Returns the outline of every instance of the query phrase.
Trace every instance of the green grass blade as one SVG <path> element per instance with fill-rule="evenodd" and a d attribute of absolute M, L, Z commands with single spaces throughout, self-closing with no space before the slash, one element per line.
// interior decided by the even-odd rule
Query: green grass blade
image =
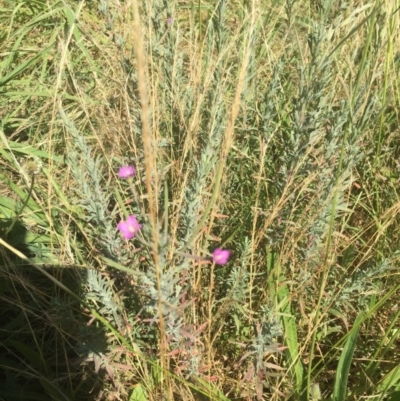
<path fill-rule="evenodd" d="M 3 86 L 20 74 L 32 66 L 45 55 L 54 47 L 55 43 L 56 42 L 52 43 L 45 49 L 40 52 L 35 56 L 18 65 L 15 69 L 5 76 L 0 79 L 0 87 Z"/>
<path fill-rule="evenodd" d="M 362 311 L 356 319 L 354 326 L 351 330 L 348 338 L 342 352 L 337 369 L 334 388 L 332 398 L 333 401 L 345 401 L 347 394 L 347 389 L 348 377 L 356 344 L 357 337 L 359 332 L 360 322 L 364 319 L 365 315 Z"/>
<path fill-rule="evenodd" d="M 97 68 L 96 64 L 88 51 L 85 47 L 83 37 L 80 31 L 77 23 L 77 19 L 81 11 L 82 6 L 84 2 L 81 2 L 78 7 L 75 14 L 67 5 L 63 10 L 66 18 L 68 22 L 69 28 L 73 30 L 73 35 L 77 45 L 80 49 L 91 66 L 97 72 Z"/>
<path fill-rule="evenodd" d="M 204 380 L 197 376 L 196 381 L 198 383 L 199 387 L 191 387 L 193 388 L 195 394 L 197 390 L 198 391 L 198 395 L 200 398 L 200 394 L 206 397 L 206 399 L 210 400 L 221 401 L 230 401 L 230 399 L 225 396 L 220 390 L 213 386 L 208 382 Z"/>
<path fill-rule="evenodd" d="M 32 349 L 32 348 L 21 342 L 16 340 L 11 339 L 7 342 L 17 350 L 29 361 L 31 365 L 37 368 L 41 373 L 46 374 L 52 374 L 52 370 L 40 354 Z"/>
<path fill-rule="evenodd" d="M 30 156 L 34 156 L 40 158 L 46 159 L 50 159 L 57 163 L 61 163 L 63 158 L 60 156 L 49 154 L 48 152 L 44 151 L 38 149 L 33 146 L 26 144 L 27 143 L 22 144 L 14 141 L 8 140 L 7 143 L 7 148 L 13 152 L 16 152 L 25 155 Z M 2 152 L 2 148 L 0 148 L 0 152 L 4 157 L 6 155 Z"/>
<path fill-rule="evenodd" d="M 394 387 L 398 390 L 400 389 L 400 364 L 399 364 L 387 374 L 378 385 L 377 389 L 385 394 L 388 390 Z"/>
<path fill-rule="evenodd" d="M 296 322 L 291 310 L 290 293 L 287 284 L 281 284 L 278 289 L 278 295 L 280 310 L 285 332 L 285 342 L 288 348 L 286 351 L 290 365 L 290 369 L 295 380 L 296 386 L 296 393 L 300 395 L 304 381 L 304 370 L 299 354 L 299 346 Z"/>
<path fill-rule="evenodd" d="M 40 379 L 40 382 L 43 387 L 46 391 L 52 398 L 53 401 L 72 401 L 72 399 L 65 394 L 58 388 L 54 385 L 48 381 L 44 379 Z"/>
<path fill-rule="evenodd" d="M 47 220 L 45 215 L 44 215 L 40 206 L 39 206 L 31 197 L 27 203 L 26 208 L 30 210 L 29 216 L 37 222 L 38 224 L 45 225 Z M 26 194 L 18 185 L 14 184 L 11 180 L 4 176 L 5 175 L 0 174 L 0 180 L 2 181 L 20 198 L 21 202 L 24 202 L 26 198 Z"/>

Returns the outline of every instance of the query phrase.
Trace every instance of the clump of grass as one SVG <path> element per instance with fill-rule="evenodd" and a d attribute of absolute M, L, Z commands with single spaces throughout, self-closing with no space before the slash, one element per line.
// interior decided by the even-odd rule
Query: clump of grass
<path fill-rule="evenodd" d="M 1 52 L 6 56 L 0 64 L 2 97 L 0 215 L 3 316 L 6 323 L 0 343 L 7 356 L 0 379 L 3 397 L 57 399 L 194 399 L 201 393 L 211 399 L 331 400 L 358 399 L 364 395 L 394 400 L 399 390 L 397 355 L 398 233 L 398 87 L 398 15 L 395 4 L 348 4 L 311 2 L 306 11 L 293 1 L 276 2 L 269 7 L 256 1 L 239 4 L 224 1 L 183 3 L 159 1 L 143 4 L 102 1 L 98 5 L 72 2 L 34 3 L 22 0 L 5 3 L 1 26 Z M 35 177 L 21 168 L 24 156 L 34 156 L 44 167 Z M 231 251 L 228 264 L 218 265 L 214 263 L 216 247 Z M 29 378 L 30 394 L 11 395 L 22 377 Z M 117 178 L 119 167 L 134 165 L 135 176 Z"/>

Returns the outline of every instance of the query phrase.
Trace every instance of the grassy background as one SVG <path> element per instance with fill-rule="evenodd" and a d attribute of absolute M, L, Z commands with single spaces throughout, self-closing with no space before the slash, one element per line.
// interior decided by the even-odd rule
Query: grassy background
<path fill-rule="evenodd" d="M 0 5 L 0 322 L 0 400 L 13 400 L 314 400 L 400 400 L 399 303 L 399 137 L 400 1 L 213 1 L 87 1 L 1 0 Z M 133 241 L 124 241 L 116 229 L 117 222 L 133 213 L 144 227 Z M 233 251 L 228 265 L 212 265 L 208 258 L 217 246 Z M 131 182 L 116 178 L 119 166 L 133 164 L 138 172 Z"/>

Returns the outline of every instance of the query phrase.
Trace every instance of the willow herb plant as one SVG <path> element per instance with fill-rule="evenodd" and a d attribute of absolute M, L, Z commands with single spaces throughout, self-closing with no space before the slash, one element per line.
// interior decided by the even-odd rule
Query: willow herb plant
<path fill-rule="evenodd" d="M 198 336 L 201 330 L 185 323 L 184 314 L 186 309 L 190 304 L 190 291 L 187 284 L 191 280 L 187 260 L 192 259 L 213 263 L 217 265 L 226 265 L 230 257 L 230 251 L 226 249 L 216 248 L 210 257 L 202 257 L 176 251 L 169 255 L 166 251 L 167 240 L 160 234 L 160 244 L 152 244 L 150 239 L 137 235 L 143 226 L 138 221 L 136 216 L 129 214 L 125 220 L 121 220 L 117 226 L 124 239 L 129 240 L 136 238 L 143 246 L 149 248 L 147 254 L 151 255 L 151 248 L 157 249 L 160 265 L 166 267 L 160 271 L 160 277 L 158 278 L 156 269 L 150 260 L 146 273 L 141 273 L 138 282 L 141 292 L 144 297 L 143 304 L 139 307 L 147 314 L 143 316 L 138 316 L 143 322 L 147 321 L 152 324 L 157 323 L 162 319 L 165 324 L 165 332 L 170 354 L 174 356 L 177 371 L 187 378 L 193 375 L 200 375 L 201 359 L 202 352 L 198 351 L 199 343 Z M 133 195 L 136 199 L 136 191 L 132 180 L 136 171 L 134 165 L 120 167 L 117 177 L 128 180 Z M 182 261 L 172 265 L 168 262 L 168 256 L 177 258 Z M 158 279 L 161 284 L 158 288 Z"/>

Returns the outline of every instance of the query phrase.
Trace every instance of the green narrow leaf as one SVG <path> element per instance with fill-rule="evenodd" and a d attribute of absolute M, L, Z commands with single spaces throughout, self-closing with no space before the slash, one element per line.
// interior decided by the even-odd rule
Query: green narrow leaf
<path fill-rule="evenodd" d="M 138 273 L 138 272 L 132 269 L 130 269 L 110 259 L 103 256 L 101 256 L 101 258 L 104 262 L 110 266 L 115 268 L 121 271 L 135 275 L 139 274 Z"/>
<path fill-rule="evenodd" d="M 39 205 L 36 203 L 32 197 L 30 197 L 27 203 L 26 208 L 30 210 L 29 216 L 39 224 L 46 225 L 47 219 Z M 13 182 L 7 177 L 1 174 L 0 175 L 0 180 L 8 186 L 11 190 L 15 192 L 15 194 L 19 196 L 21 202 L 24 202 L 27 196 L 27 193 L 20 189 L 20 187 Z M 26 213 L 26 210 L 23 211 Z"/>
<path fill-rule="evenodd" d="M 33 57 L 20 64 L 12 71 L 7 75 L 6 76 L 1 78 L 0 81 L 0 87 L 3 86 L 11 80 L 30 67 L 34 64 L 40 59 L 44 56 L 54 47 L 55 43 L 51 43 L 47 48 L 43 50 Z"/>
<path fill-rule="evenodd" d="M 147 392 L 145 388 L 140 384 L 138 385 L 137 385 L 131 394 L 129 401 L 147 401 L 148 399 Z"/>
<path fill-rule="evenodd" d="M 355 321 L 354 325 L 350 332 L 340 358 L 337 370 L 332 398 L 333 401 L 345 401 L 347 394 L 347 389 L 348 377 L 355 348 L 356 344 L 356 340 L 358 335 L 360 324 L 364 317 L 364 311 L 358 315 Z"/>
<path fill-rule="evenodd" d="M 286 351 L 291 368 L 291 372 L 295 379 L 296 385 L 296 392 L 298 395 L 302 392 L 302 388 L 304 381 L 304 369 L 299 354 L 299 347 L 297 331 L 296 322 L 291 310 L 290 295 L 288 287 L 286 284 L 281 284 L 278 289 L 279 308 L 282 316 L 285 334 L 285 341 L 288 348 Z M 281 283 L 285 280 L 281 277 Z"/>
<path fill-rule="evenodd" d="M 64 11 L 64 6 L 56 7 L 61 2 L 57 2 L 53 3 L 52 7 L 50 7 L 50 11 L 43 13 L 41 13 L 37 16 L 29 21 L 14 32 L 13 35 L 18 37 L 22 36 L 22 38 L 29 33 L 31 29 L 36 27 L 40 24 L 44 24 L 46 19 L 50 19 L 55 17 L 60 12 Z M 57 28 L 54 29 L 57 31 Z"/>
<path fill-rule="evenodd" d="M 230 399 L 225 396 L 222 392 L 215 387 L 214 387 L 208 382 L 204 380 L 197 376 L 196 380 L 201 387 L 192 387 L 193 393 L 196 394 L 196 392 L 201 393 L 197 395 L 198 399 L 203 398 L 201 399 L 205 399 L 200 394 L 204 395 L 203 396 L 207 397 L 206 399 L 210 400 L 221 401 L 230 401 Z"/>
<path fill-rule="evenodd" d="M 52 398 L 53 401 L 72 401 L 72 399 L 64 393 L 58 388 L 54 385 L 45 379 L 40 379 L 40 382 L 43 387 L 46 391 Z"/>
<path fill-rule="evenodd" d="M 123 212 L 123 213 L 126 218 L 129 214 L 125 206 L 125 202 L 124 202 L 120 193 L 116 187 L 114 190 L 114 192 L 119 206 Z"/>
<path fill-rule="evenodd" d="M 27 144 L 23 144 L 9 140 L 7 142 L 7 147 L 13 152 L 15 152 L 30 156 L 34 156 L 39 158 L 42 159 L 50 159 L 57 163 L 61 163 L 63 159 L 62 156 L 53 155 L 48 153 L 49 152 L 43 151 L 38 149 L 33 146 Z"/>
<path fill-rule="evenodd" d="M 15 216 L 15 210 L 17 210 L 17 203 L 13 200 L 9 198 L 2 196 L 0 196 L 0 216 L 1 218 L 5 217 L 9 219 Z M 8 228 L 8 223 L 7 226 Z"/>
<path fill-rule="evenodd" d="M 16 340 L 11 339 L 7 342 L 16 349 L 30 362 L 32 366 L 36 367 L 40 372 L 47 375 L 51 375 L 52 371 L 50 367 L 39 353 L 35 351 L 30 347 Z"/>
<path fill-rule="evenodd" d="M 378 385 L 377 388 L 378 390 L 383 392 L 386 393 L 390 388 L 395 387 L 397 391 L 398 389 L 399 391 L 400 383 L 400 364 L 399 364 L 387 374 Z"/>
<path fill-rule="evenodd" d="M 96 64 L 89 53 L 84 44 L 83 37 L 78 26 L 77 18 L 80 11 L 81 6 L 79 4 L 76 16 L 73 12 L 67 5 L 63 11 L 68 22 L 69 28 L 73 30 L 73 35 L 76 43 L 95 72 L 97 68 Z"/>

